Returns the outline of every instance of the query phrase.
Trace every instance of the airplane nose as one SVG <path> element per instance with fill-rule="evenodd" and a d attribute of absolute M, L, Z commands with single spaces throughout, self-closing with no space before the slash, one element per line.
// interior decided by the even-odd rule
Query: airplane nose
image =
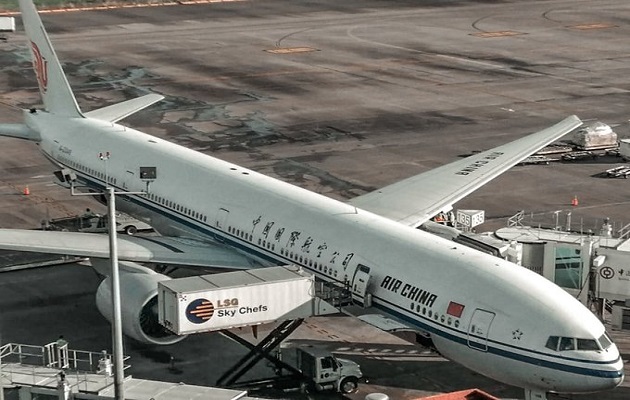
<path fill-rule="evenodd" d="M 614 380 L 615 385 L 614 386 L 616 387 L 620 385 L 624 380 L 625 375 L 624 373 L 623 364 L 619 370 L 618 369 L 619 376 L 618 378 Z"/>
<path fill-rule="evenodd" d="M 616 376 L 611 379 L 611 388 L 617 387 L 618 386 L 623 382 L 625 375 L 624 368 L 624 364 L 623 360 L 619 357 L 619 358 L 615 365 L 614 366 L 616 371 Z"/>

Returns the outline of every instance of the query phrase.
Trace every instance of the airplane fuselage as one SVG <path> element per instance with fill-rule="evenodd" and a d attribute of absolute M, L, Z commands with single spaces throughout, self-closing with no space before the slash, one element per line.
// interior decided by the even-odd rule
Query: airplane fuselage
<path fill-rule="evenodd" d="M 139 176 L 140 167 L 156 167 L 157 178 L 149 183 L 148 195 L 124 195 L 117 207 L 145 221 L 164 234 L 193 237 L 226 244 L 258 260 L 261 265 L 296 264 L 313 273 L 318 279 L 349 285 L 354 299 L 360 303 L 369 303 L 381 313 L 429 334 L 441 354 L 469 368 L 508 384 L 545 391 L 586 392 L 612 388 L 623 380 L 622 362 L 615 344 L 606 344 L 604 327 L 593 314 L 563 290 L 535 273 L 508 262 L 244 168 L 120 125 L 86 118 L 60 118 L 42 111 L 26 115 L 27 125 L 41 134 L 40 150 L 56 165 L 74 170 L 81 182 L 95 189 L 112 186 L 119 190 L 142 191 L 148 186 Z M 549 345 L 551 338 L 588 340 L 595 347 L 590 350 L 575 348 L 562 351 Z M 99 154 L 107 152 L 109 156 L 104 160 Z"/>

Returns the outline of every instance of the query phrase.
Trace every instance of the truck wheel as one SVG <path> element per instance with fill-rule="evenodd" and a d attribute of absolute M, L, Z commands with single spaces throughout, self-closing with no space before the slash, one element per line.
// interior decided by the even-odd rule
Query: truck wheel
<path fill-rule="evenodd" d="M 137 233 L 137 229 L 135 226 L 131 225 L 124 228 L 124 231 L 126 234 L 131 236 Z"/>
<path fill-rule="evenodd" d="M 358 379 L 355 377 L 348 377 L 343 379 L 340 385 L 340 391 L 345 394 L 348 394 L 356 392 L 358 388 Z"/>

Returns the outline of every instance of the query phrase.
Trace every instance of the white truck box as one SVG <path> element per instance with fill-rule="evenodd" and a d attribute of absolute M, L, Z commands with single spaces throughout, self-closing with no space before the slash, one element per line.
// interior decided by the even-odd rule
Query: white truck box
<path fill-rule="evenodd" d="M 13 17 L 6 17 L 2 16 L 4 17 L 0 17 L 0 32 L 14 32 L 15 30 L 15 18 Z"/>
<path fill-rule="evenodd" d="M 314 295 L 314 277 L 296 267 L 273 267 L 191 277 L 158 282 L 159 323 L 179 335 L 254 325 L 276 321 L 296 308 L 313 301 Z"/>
<path fill-rule="evenodd" d="M 630 139 L 621 139 L 619 143 L 619 155 L 626 161 L 630 160 Z"/>

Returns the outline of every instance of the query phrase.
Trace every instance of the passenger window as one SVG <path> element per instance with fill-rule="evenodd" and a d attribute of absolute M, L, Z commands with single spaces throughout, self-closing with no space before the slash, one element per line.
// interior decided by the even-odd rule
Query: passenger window
<path fill-rule="evenodd" d="M 557 351 L 558 347 L 559 337 L 557 336 L 550 336 L 549 339 L 548 339 L 545 347 L 546 347 L 552 350 Z"/>
<path fill-rule="evenodd" d="M 584 350 L 589 351 L 596 350 L 594 351 L 600 350 L 598 345 L 596 341 L 591 339 L 579 339 L 578 337 L 577 342 L 577 350 Z"/>
<path fill-rule="evenodd" d="M 562 337 L 560 343 L 559 351 L 564 351 L 575 350 L 575 346 L 574 339 L 572 338 Z"/>

